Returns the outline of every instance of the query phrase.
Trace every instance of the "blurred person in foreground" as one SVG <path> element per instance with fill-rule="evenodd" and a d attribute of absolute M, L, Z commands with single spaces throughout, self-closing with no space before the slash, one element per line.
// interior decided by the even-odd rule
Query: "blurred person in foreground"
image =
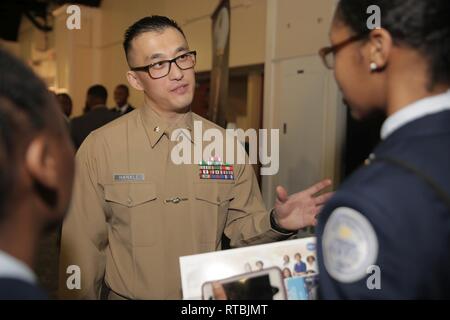
<path fill-rule="evenodd" d="M 71 194 L 74 170 L 73 149 L 65 123 L 54 97 L 47 89 L 44 83 L 24 64 L 4 51 L 0 49 L 0 299 L 46 299 L 46 295 L 36 282 L 36 276 L 32 270 L 35 258 L 37 245 L 42 234 L 60 224 L 67 209 Z"/>

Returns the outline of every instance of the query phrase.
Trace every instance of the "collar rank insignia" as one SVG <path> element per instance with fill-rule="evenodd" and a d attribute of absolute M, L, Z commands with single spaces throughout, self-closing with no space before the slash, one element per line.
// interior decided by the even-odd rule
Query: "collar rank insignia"
<path fill-rule="evenodd" d="M 220 157 L 215 157 L 210 159 L 210 161 L 203 161 L 199 163 L 199 171 L 200 179 L 209 180 L 234 180 L 234 170 L 233 165 L 227 164 L 221 161 Z"/>

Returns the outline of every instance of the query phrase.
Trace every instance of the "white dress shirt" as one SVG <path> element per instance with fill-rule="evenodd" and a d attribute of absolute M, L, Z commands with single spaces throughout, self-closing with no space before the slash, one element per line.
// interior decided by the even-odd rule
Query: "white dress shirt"
<path fill-rule="evenodd" d="M 36 284 L 36 277 L 33 271 L 24 263 L 16 258 L 1 250 L 0 251 L 0 278 L 11 278 L 21 280 L 29 283 Z"/>
<path fill-rule="evenodd" d="M 388 136 L 401 127 L 411 122 L 420 118 L 446 110 L 450 110 L 450 89 L 447 92 L 437 95 L 421 99 L 405 107 L 388 117 L 383 124 L 381 130 L 381 137 L 384 141 Z"/>
<path fill-rule="evenodd" d="M 121 107 L 117 106 L 116 107 L 115 109 L 122 115 L 124 114 L 127 109 L 129 105 L 130 104 L 126 104 Z"/>

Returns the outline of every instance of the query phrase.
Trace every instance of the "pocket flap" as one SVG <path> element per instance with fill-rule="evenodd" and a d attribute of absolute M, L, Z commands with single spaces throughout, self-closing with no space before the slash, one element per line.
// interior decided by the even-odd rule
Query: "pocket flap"
<path fill-rule="evenodd" d="M 224 202 L 228 201 L 232 199 L 232 196 L 229 194 L 221 194 L 216 187 L 212 186 L 213 185 L 209 186 L 205 184 L 197 184 L 195 187 L 195 195 L 196 199 L 205 201 L 214 204 L 219 205 Z"/>
<path fill-rule="evenodd" d="M 104 186 L 105 194 L 105 200 L 108 201 L 117 203 L 126 206 L 131 207 L 139 205 L 146 202 L 151 201 L 157 198 L 156 187 L 154 183 L 118 183 Z"/>

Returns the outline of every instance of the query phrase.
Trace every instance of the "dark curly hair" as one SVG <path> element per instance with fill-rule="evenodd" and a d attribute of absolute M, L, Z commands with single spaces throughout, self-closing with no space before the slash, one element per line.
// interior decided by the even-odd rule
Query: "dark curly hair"
<path fill-rule="evenodd" d="M 62 129 L 63 121 L 55 121 L 55 115 L 57 115 L 56 100 L 54 96 L 50 94 L 44 82 L 35 75 L 31 69 L 9 53 L 4 50 L 0 49 L 0 221 L 5 217 L 5 204 L 17 179 L 17 168 L 16 164 L 18 159 L 24 152 L 24 148 L 34 133 L 47 129 L 51 130 L 53 127 L 55 135 L 60 133 Z"/>
<path fill-rule="evenodd" d="M 369 6 L 376 5 L 381 9 L 381 27 L 387 30 L 391 35 L 395 44 L 400 45 L 407 46 L 417 50 L 428 60 L 429 66 L 430 88 L 437 84 L 450 84 L 450 21 L 449 17 L 450 9 L 450 0 L 340 0 L 337 8 L 336 15 L 337 19 L 347 25 L 357 34 L 362 34 L 366 33 L 368 38 L 369 34 L 367 27 L 368 15 L 366 11 Z"/>

